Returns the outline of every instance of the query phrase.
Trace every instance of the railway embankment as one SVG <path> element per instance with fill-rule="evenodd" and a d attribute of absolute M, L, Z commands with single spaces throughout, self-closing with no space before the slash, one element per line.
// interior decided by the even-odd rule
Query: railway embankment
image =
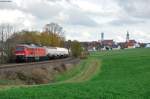
<path fill-rule="evenodd" d="M 60 74 L 66 71 L 71 69 L 73 67 L 80 62 L 80 59 L 72 58 L 65 58 L 67 59 L 63 59 L 48 61 L 44 62 L 32 63 L 14 64 L 4 65 L 0 67 L 0 85 L 23 85 L 23 84 L 27 85 L 40 84 L 44 84 L 48 83 L 55 82 L 55 76 L 56 74 Z"/>

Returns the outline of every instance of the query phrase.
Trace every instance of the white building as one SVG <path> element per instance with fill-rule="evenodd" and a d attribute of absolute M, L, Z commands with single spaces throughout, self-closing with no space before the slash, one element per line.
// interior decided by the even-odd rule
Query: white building
<path fill-rule="evenodd" d="M 136 47 L 134 48 L 140 48 L 140 44 L 138 43 L 137 42 L 134 46 Z"/>
<path fill-rule="evenodd" d="M 145 48 L 150 48 L 150 43 L 148 44 L 146 44 Z"/>

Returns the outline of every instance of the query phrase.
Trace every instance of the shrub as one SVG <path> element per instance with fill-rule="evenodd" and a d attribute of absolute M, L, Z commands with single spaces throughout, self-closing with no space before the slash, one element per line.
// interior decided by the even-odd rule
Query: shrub
<path fill-rule="evenodd" d="M 51 76 L 46 68 L 35 68 L 37 69 L 33 69 L 32 72 L 32 78 L 36 84 L 43 84 L 48 83 L 53 80 L 52 74 Z"/>
<path fill-rule="evenodd" d="M 80 59 L 87 59 L 87 58 L 89 54 L 88 52 L 84 51 L 82 51 L 80 57 Z"/>
<path fill-rule="evenodd" d="M 32 69 L 30 72 L 26 72 L 22 71 L 17 72 L 18 79 L 20 79 L 21 80 L 27 84 L 44 84 L 48 83 L 53 80 L 52 74 L 51 76 L 49 72 L 46 68 L 36 68 Z"/>
<path fill-rule="evenodd" d="M 82 48 L 79 42 L 77 41 L 73 41 L 71 44 L 71 49 L 73 58 L 74 57 L 79 57 L 81 55 L 82 49 Z"/>
<path fill-rule="evenodd" d="M 17 73 L 18 80 L 19 79 L 25 83 L 28 84 L 33 84 L 34 82 L 32 79 L 31 75 L 27 73 L 26 73 L 23 71 L 19 71 L 15 73 Z"/>
<path fill-rule="evenodd" d="M 18 79 L 17 78 L 17 74 L 13 71 L 6 71 L 2 74 L 4 75 L 0 75 L 7 79 L 12 80 Z"/>

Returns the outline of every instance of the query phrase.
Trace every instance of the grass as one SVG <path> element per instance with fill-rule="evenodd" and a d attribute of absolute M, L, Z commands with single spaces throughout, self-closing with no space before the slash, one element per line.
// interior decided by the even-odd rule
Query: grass
<path fill-rule="evenodd" d="M 22 83 L 21 81 L 17 80 L 13 80 L 1 79 L 0 82 L 0 86 L 4 86 L 2 85 L 6 86 L 13 85 L 18 85 Z"/>
<path fill-rule="evenodd" d="M 85 67 L 82 71 L 79 72 L 81 73 L 79 73 L 71 78 L 72 79 L 69 79 L 63 82 L 65 83 L 72 82 L 70 83 L 84 82 L 89 80 L 100 71 L 100 65 L 98 61 L 96 60 L 91 60 L 93 59 L 89 60 L 90 61 L 86 62 L 87 63 Z"/>
<path fill-rule="evenodd" d="M 9 85 L 15 83 L 11 80 L 0 80 L 0 85 Z"/>
<path fill-rule="evenodd" d="M 63 75 L 62 77 L 58 78 L 58 81 L 60 81 L 75 77 L 79 78 L 83 76 L 77 76 L 79 77 L 75 76 L 81 74 L 86 68 L 88 71 L 87 66 L 91 67 L 90 66 L 91 60 L 97 60 L 101 62 L 101 66 L 100 71 L 95 74 L 88 80 L 76 83 L 75 82 L 71 83 L 67 83 L 54 84 L 44 85 L 29 87 L 22 87 L 16 88 L 16 87 L 6 90 L 1 90 L 0 93 L 0 99 L 150 99 L 150 49 L 132 49 L 128 50 L 113 51 L 105 52 L 96 52 L 91 54 L 89 58 L 89 59 L 82 61 L 81 65 L 77 68 L 73 70 L 69 73 Z"/>
<path fill-rule="evenodd" d="M 68 71 L 61 74 L 56 75 L 55 78 L 56 82 L 62 83 L 66 83 L 71 82 L 71 83 L 78 82 L 83 82 L 83 81 L 91 79 L 99 70 L 100 65 L 98 60 L 89 59 L 85 60 L 81 61 L 81 62 L 80 64 L 75 66 L 75 67 Z"/>
<path fill-rule="evenodd" d="M 65 72 L 57 75 L 55 77 L 55 81 L 58 81 L 56 82 L 60 81 L 58 82 L 63 81 L 64 81 L 68 79 L 68 78 L 72 78 L 73 77 L 77 74 L 78 74 L 82 71 L 83 71 L 87 64 L 85 60 L 81 61 L 80 65 L 75 65 L 75 67 L 73 68 L 71 68 L 71 70 Z"/>

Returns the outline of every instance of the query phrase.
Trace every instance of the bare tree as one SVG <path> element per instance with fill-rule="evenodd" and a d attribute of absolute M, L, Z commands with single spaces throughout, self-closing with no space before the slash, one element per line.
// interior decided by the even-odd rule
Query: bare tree
<path fill-rule="evenodd" d="M 1 50 L 0 55 L 1 55 L 0 58 L 0 62 L 3 63 L 3 62 L 4 58 L 3 60 L 4 56 L 4 52 L 3 54 L 4 46 L 4 27 L 2 26 L 0 26 L 0 52 Z"/>
<path fill-rule="evenodd" d="M 51 41 L 53 45 L 55 41 L 54 37 L 55 38 L 57 35 L 59 37 L 58 41 L 59 40 L 58 42 L 63 43 L 61 45 L 65 45 L 63 44 L 65 42 L 63 42 L 65 39 L 64 34 L 65 32 L 63 30 L 63 26 L 62 28 L 59 24 L 55 23 L 49 23 L 51 24 L 46 24 L 44 28 L 44 32 L 46 32 L 50 35 L 52 36 L 52 41 Z"/>
<path fill-rule="evenodd" d="M 11 25 L 7 24 L 1 24 L 0 27 L 0 46 L 1 54 L 0 59 L 0 63 L 5 63 L 10 55 L 10 42 L 7 42 L 7 40 L 13 32 L 13 27 Z"/>
<path fill-rule="evenodd" d="M 46 24 L 44 28 L 45 33 L 46 32 L 55 34 L 56 33 L 62 35 L 63 33 L 63 28 L 59 25 L 56 23 L 49 23 L 51 24 Z"/>

